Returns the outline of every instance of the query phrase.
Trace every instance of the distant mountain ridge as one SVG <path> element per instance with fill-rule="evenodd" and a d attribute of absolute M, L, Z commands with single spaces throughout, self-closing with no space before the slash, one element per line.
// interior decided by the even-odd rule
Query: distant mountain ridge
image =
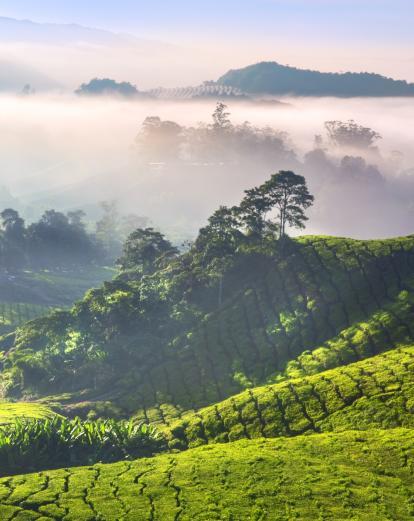
<path fill-rule="evenodd" d="M 373 73 L 356 73 L 352 72 L 340 73 L 328 73 L 297 68 L 280 64 L 276 62 L 262 62 L 239 69 L 230 70 L 218 79 L 217 83 L 239 89 L 249 94 L 276 95 L 319 96 L 353 97 L 374 96 L 380 97 L 393 96 L 414 96 L 414 84 L 403 80 L 396 80 Z"/>
<path fill-rule="evenodd" d="M 43 23 L 35 22 L 31 20 L 23 20 L 5 17 L 0 17 L 0 42 L 11 42 L 28 41 L 34 43 L 49 43 L 62 44 L 78 42 L 83 42 L 97 44 L 115 44 L 124 43 L 135 39 L 133 36 L 115 33 L 101 29 L 88 27 L 76 24 Z"/>
<path fill-rule="evenodd" d="M 76 40 L 91 41 L 105 43 L 116 40 L 116 36 L 107 31 L 88 28 L 73 24 L 63 24 L 37 23 L 30 20 L 19 20 L 11 18 L 0 17 L 0 41 L 28 41 L 42 43 L 49 43 L 52 39 L 56 42 L 61 43 L 65 43 Z"/>

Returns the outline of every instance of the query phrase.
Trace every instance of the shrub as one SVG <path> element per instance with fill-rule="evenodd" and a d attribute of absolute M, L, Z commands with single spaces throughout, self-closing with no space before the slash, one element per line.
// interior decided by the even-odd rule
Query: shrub
<path fill-rule="evenodd" d="M 99 462 L 110 462 L 123 459 L 131 459 L 143 456 L 148 456 L 163 449 L 164 445 L 163 436 L 152 426 L 141 422 L 137 423 L 132 420 L 126 421 L 118 421 L 110 419 L 90 421 L 83 421 L 78 417 L 72 420 L 60 417 L 55 417 L 51 419 L 29 420 L 17 420 L 12 424 L 0 426 L 0 468 L 3 475 L 34 471 L 49 468 L 58 468 L 66 466 L 87 465 Z"/>

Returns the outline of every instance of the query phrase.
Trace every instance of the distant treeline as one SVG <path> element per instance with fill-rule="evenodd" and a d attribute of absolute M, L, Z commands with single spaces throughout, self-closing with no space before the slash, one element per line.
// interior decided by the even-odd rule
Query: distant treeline
<path fill-rule="evenodd" d="M 101 204 L 103 212 L 101 219 L 95 223 L 93 231 L 89 230 L 85 221 L 85 213 L 81 210 L 75 210 L 64 213 L 51 209 L 44 212 L 40 219 L 30 224 L 26 223 L 17 210 L 11 208 L 7 208 L 0 212 L 0 270 L 11 273 L 26 269 L 50 269 L 73 268 L 94 263 L 99 264 L 112 264 L 120 253 L 124 239 L 137 227 L 144 226 L 148 223 L 148 219 L 134 215 L 120 216 L 115 203 L 111 202 L 105 202 Z"/>

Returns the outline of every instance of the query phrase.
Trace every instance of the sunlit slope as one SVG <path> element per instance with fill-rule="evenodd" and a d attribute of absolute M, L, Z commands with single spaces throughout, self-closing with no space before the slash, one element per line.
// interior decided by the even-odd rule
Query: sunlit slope
<path fill-rule="evenodd" d="M 349 432 L 338 434 L 320 434 L 281 439 L 240 441 L 227 444 L 203 447 L 176 454 L 168 454 L 137 461 L 45 472 L 0 480 L 0 517 L 3 521 L 40 519 L 45 520 L 90 521 L 151 520 L 155 521 L 230 520 L 269 520 L 286 521 L 294 519 L 314 521 L 320 519 L 350 519 L 384 521 L 392 519 L 402 521 L 412 519 L 414 514 L 413 496 L 414 492 L 414 434 L 412 430 L 397 429 L 388 431 Z"/>
<path fill-rule="evenodd" d="M 226 442 L 244 438 L 294 436 L 309 432 L 342 431 L 375 428 L 414 427 L 414 346 L 393 350 L 347 366 L 341 367 L 312 376 L 289 380 L 281 383 L 247 390 L 224 401 L 198 411 L 184 415 L 181 420 L 171 424 L 167 430 L 171 448 L 185 448 L 213 442 Z"/>
<path fill-rule="evenodd" d="M 413 312 L 414 237 L 377 241 L 361 241 L 323 237 L 306 237 L 288 242 L 282 250 L 242 253 L 231 271 L 224 275 L 224 303 L 218 307 L 213 281 L 197 289 L 197 298 L 183 304 L 181 287 L 189 285 L 193 275 L 180 266 L 156 273 L 150 280 L 150 301 L 141 298 L 141 283 L 111 283 L 91 293 L 68 315 L 33 322 L 17 332 L 3 374 L 4 378 L 25 370 L 24 386 L 15 381 L 14 391 L 41 395 L 82 391 L 82 404 L 93 408 L 96 401 L 109 400 L 127 414 L 141 410 L 145 420 L 158 421 L 220 401 L 248 387 L 262 385 L 281 373 L 308 374 L 370 356 L 399 344 L 414 341 L 411 325 Z M 85 359 L 90 345 L 98 348 L 98 357 Z"/>
<path fill-rule="evenodd" d="M 50 408 L 39 403 L 23 402 L 0 402 L 0 425 L 14 422 L 16 419 L 21 420 L 42 419 L 51 418 L 56 415 Z"/>

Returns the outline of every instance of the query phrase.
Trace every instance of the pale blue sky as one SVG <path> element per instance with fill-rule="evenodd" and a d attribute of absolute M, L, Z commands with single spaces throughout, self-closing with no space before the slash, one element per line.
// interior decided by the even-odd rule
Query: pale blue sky
<path fill-rule="evenodd" d="M 278 36 L 288 37 L 297 42 L 311 39 L 322 43 L 326 39 L 339 42 L 351 40 L 361 42 L 408 45 L 414 43 L 414 0 L 210 0 L 206 1 L 188 0 L 152 0 L 148 1 L 132 0 L 0 0 L 0 15 L 39 21 L 75 23 L 118 31 L 127 31 L 142 36 L 160 38 L 167 41 L 194 38 L 243 39 L 252 37 L 266 39 Z"/>

